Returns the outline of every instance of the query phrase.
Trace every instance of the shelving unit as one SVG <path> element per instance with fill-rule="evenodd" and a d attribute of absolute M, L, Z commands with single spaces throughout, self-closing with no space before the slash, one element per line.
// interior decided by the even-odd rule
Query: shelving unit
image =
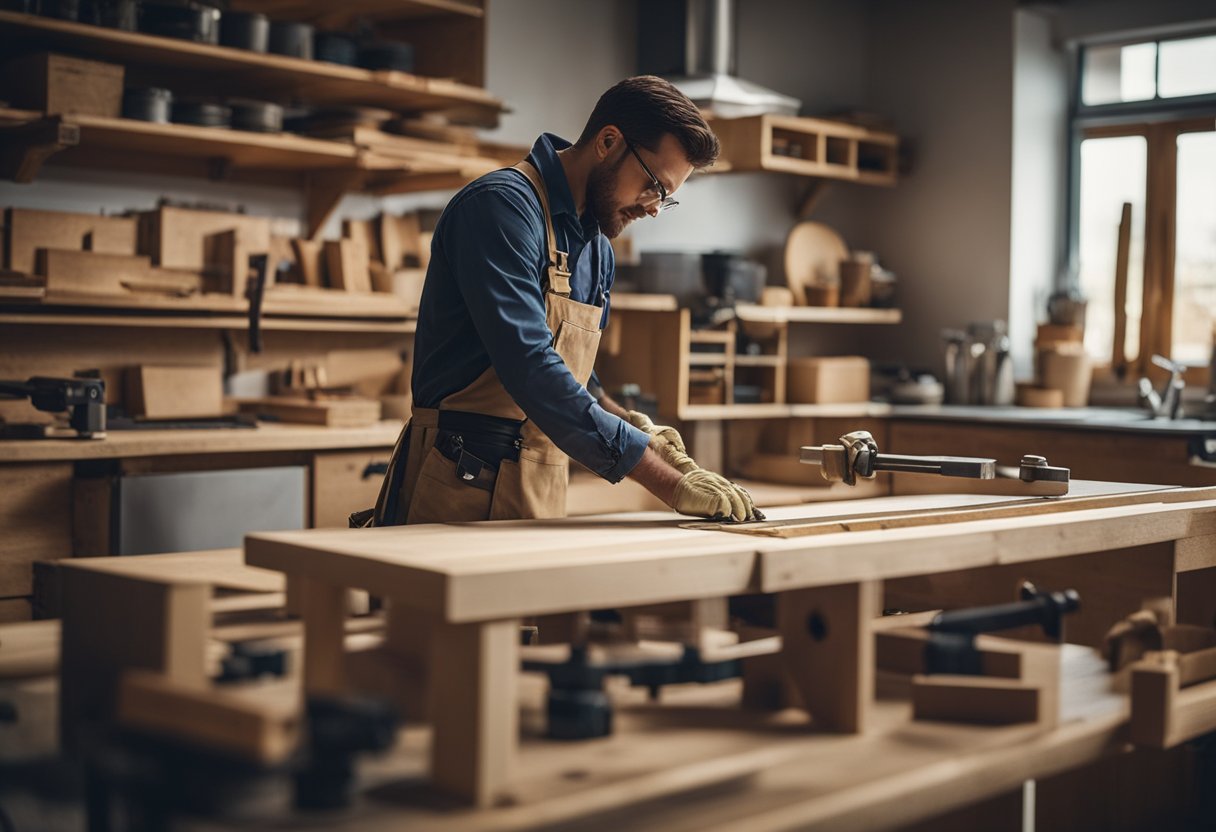
<path fill-rule="evenodd" d="M 416 51 L 419 74 L 373 70 L 132 32 L 0 10 L 0 51 L 18 48 L 23 51 L 59 50 L 86 57 L 117 62 L 127 66 L 131 81 L 141 83 L 148 80 L 177 91 L 301 101 L 316 105 L 364 106 L 411 112 L 445 111 L 478 126 L 495 126 L 504 104 L 480 87 L 451 80 L 453 74 L 445 69 L 428 70 L 426 48 Z M 333 10 L 329 4 L 298 2 L 282 4 L 269 0 L 238 4 L 245 10 L 261 11 L 286 20 L 308 17 L 307 8 L 323 18 Z M 427 9 L 433 12 L 457 10 L 480 25 L 481 12 L 463 3 L 383 3 L 375 4 L 344 3 L 341 14 L 350 18 L 361 4 L 394 10 Z"/>
<path fill-rule="evenodd" d="M 168 87 L 177 94 L 260 98 L 290 104 L 374 107 L 398 113 L 442 113 L 454 123 L 489 127 L 496 125 L 504 104 L 478 85 L 484 82 L 484 9 L 480 4 L 453 0 L 365 1 L 343 4 L 338 12 L 329 4 L 296 0 L 245 0 L 237 9 L 262 11 L 276 18 L 313 20 L 322 28 L 343 27 L 364 13 L 377 20 L 382 34 L 414 43 L 418 74 L 371 70 L 131 32 L 0 10 L 0 55 L 46 50 L 123 64 L 128 86 L 151 85 Z M 381 153 L 373 143 L 312 138 L 284 133 L 267 134 L 83 115 L 4 109 L 0 111 L 0 176 L 20 182 L 34 181 L 44 163 L 292 186 L 305 192 L 307 236 L 315 237 L 344 194 L 356 191 L 380 195 L 455 188 L 522 155 L 522 150 L 486 143 L 472 149 L 422 140 L 418 152 Z"/>
<path fill-rule="evenodd" d="M 614 385 L 632 383 L 658 398 L 659 412 L 680 421 L 791 418 L 795 417 L 858 418 L 887 415 L 890 406 L 863 402 L 836 404 L 794 404 L 786 402 L 786 369 L 788 365 L 788 328 L 791 323 L 892 324 L 900 322 L 900 310 L 740 306 L 736 308 L 746 334 L 748 321 L 767 325 L 753 330 L 749 337 L 762 344 L 763 354 L 742 354 L 736 350 L 736 322 L 717 330 L 692 330 L 690 310 L 679 309 L 672 295 L 625 295 L 613 298 L 612 319 L 597 361 L 597 371 L 610 390 Z M 756 403 L 735 403 L 735 384 L 750 378 L 759 382 L 767 401 Z M 712 396 L 704 395 L 706 387 L 720 390 Z"/>
<path fill-rule="evenodd" d="M 735 119 L 712 119 L 712 125 L 722 144 L 721 160 L 716 168 L 726 171 L 773 171 L 832 180 L 847 180 L 871 185 L 894 186 L 897 181 L 899 139 L 895 134 L 837 121 L 768 114 Z"/>

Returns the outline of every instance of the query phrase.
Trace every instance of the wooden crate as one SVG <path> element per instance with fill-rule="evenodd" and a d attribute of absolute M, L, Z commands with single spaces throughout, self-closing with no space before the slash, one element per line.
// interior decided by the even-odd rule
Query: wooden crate
<path fill-rule="evenodd" d="M 15 108 L 38 110 L 50 114 L 83 114 L 114 118 L 121 117 L 124 73 L 124 66 L 41 51 L 13 59 L 0 68 L 0 94 Z"/>

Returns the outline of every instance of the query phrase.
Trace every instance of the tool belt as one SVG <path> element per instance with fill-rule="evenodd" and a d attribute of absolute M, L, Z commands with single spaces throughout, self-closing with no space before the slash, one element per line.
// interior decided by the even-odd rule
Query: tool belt
<path fill-rule="evenodd" d="M 445 457 L 455 463 L 457 477 L 467 484 L 489 491 L 493 490 L 500 464 L 504 460 L 518 461 L 522 442 L 520 431 L 522 421 L 463 411 L 439 410 L 438 431 L 434 447 Z"/>

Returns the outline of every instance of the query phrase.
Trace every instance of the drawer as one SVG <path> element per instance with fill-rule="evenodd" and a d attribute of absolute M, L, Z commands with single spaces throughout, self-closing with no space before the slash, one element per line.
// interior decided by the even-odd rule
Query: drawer
<path fill-rule="evenodd" d="M 318 453 L 314 456 L 312 476 L 312 528 L 347 527 L 349 515 L 353 512 L 373 507 L 377 500 L 385 469 L 392 453 L 391 447 L 349 452 Z"/>

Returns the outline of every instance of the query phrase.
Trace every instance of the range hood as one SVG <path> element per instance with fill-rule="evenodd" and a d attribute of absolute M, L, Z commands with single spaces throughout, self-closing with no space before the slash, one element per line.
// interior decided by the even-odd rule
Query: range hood
<path fill-rule="evenodd" d="M 736 77 L 736 0 L 641 0 L 638 4 L 639 70 L 644 73 L 665 76 L 702 109 L 727 118 L 767 113 L 797 114 L 801 105 L 799 100 Z"/>

